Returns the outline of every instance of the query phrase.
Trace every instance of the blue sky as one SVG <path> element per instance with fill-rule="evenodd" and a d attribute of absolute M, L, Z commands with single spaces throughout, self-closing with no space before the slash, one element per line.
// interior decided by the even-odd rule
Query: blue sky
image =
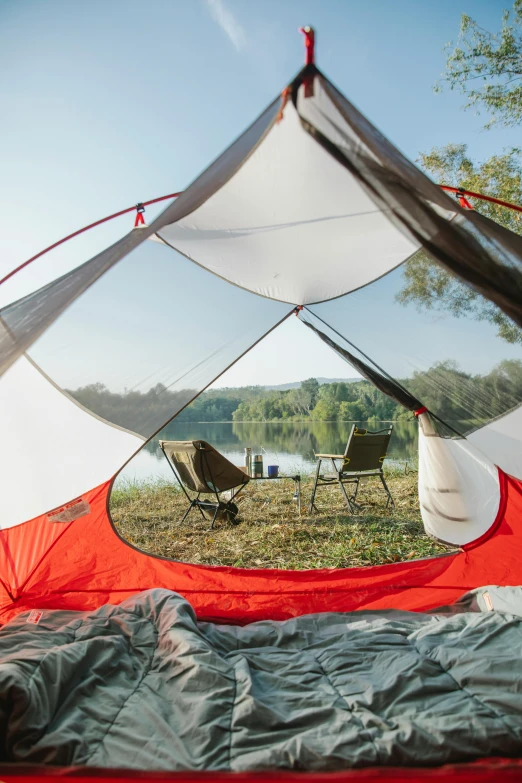
<path fill-rule="evenodd" d="M 139 201 L 184 188 L 274 98 L 303 63 L 303 47 L 298 25 L 313 24 L 317 31 L 317 64 L 334 82 L 405 154 L 415 159 L 419 151 L 450 142 L 467 142 L 472 156 L 481 159 L 519 142 L 519 132 L 507 130 L 481 131 L 483 118 L 461 111 L 462 98 L 454 93 L 434 94 L 432 88 L 444 66 L 443 44 L 457 36 L 461 12 L 470 13 L 484 28 L 498 29 L 502 10 L 509 2 L 501 0 L 394 0 L 265 0 L 261 3 L 245 0 L 92 0 L 83 3 L 68 0 L 1 0 L 0 5 L 0 73 L 2 106 L 0 169 L 2 230 L 0 238 L 1 271 L 10 269 L 51 242 L 93 220 Z M 226 381 L 230 383 L 279 383 L 313 375 L 334 376 L 354 374 L 293 319 L 274 342 L 239 364 Z M 130 228 L 130 219 L 105 228 L 78 247 L 88 255 Z"/>

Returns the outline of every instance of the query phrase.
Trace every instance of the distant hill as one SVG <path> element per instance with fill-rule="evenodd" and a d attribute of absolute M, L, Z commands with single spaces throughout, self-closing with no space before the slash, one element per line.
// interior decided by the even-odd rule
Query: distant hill
<path fill-rule="evenodd" d="M 356 378 L 329 378 L 319 377 L 316 379 L 320 385 L 329 384 L 339 382 L 343 382 L 347 383 L 358 382 L 362 380 L 360 377 Z M 301 385 L 301 381 L 277 385 L 270 385 L 263 387 L 267 390 L 274 390 L 283 391 L 295 388 L 299 388 Z"/>
<path fill-rule="evenodd" d="M 284 391 L 296 388 L 300 388 L 302 381 L 296 381 L 283 384 L 275 385 L 242 386 L 240 387 L 215 387 L 211 390 L 213 393 L 224 392 L 232 392 L 238 390 L 249 390 Z M 332 378 L 318 377 L 316 379 L 320 385 L 342 382 L 348 383 L 364 381 L 361 377 L 353 378 Z"/>

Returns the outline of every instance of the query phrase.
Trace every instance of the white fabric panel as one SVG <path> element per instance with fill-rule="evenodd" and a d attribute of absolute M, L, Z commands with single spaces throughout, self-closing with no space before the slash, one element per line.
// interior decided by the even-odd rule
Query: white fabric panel
<path fill-rule="evenodd" d="M 0 379 L 0 430 L 3 447 L 0 451 L 0 474 L 2 478 L 2 495 L 0 529 L 14 526 L 62 505 L 111 478 L 128 458 L 143 445 L 143 438 L 108 424 L 87 412 L 54 386 L 26 357 L 22 356 Z"/>
<path fill-rule="evenodd" d="M 514 410 L 495 420 L 469 435 L 468 439 L 475 447 L 479 449 L 496 465 L 506 473 L 522 480 L 522 405 Z"/>
<path fill-rule="evenodd" d="M 500 488 L 497 468 L 465 439 L 454 440 L 437 436 L 427 414 L 420 414 L 419 423 L 419 497 L 423 522 L 427 533 L 451 544 L 462 545 L 475 540 L 484 534 L 494 523 L 500 503 Z"/>
<path fill-rule="evenodd" d="M 199 208 L 186 218 L 159 231 L 159 236 L 188 257 L 218 275 L 257 294 L 294 304 L 308 304 L 340 296 L 370 282 L 397 266 L 417 249 L 377 208 L 348 171 L 338 163 L 302 128 L 293 105 L 288 103 L 281 122 L 273 127 L 260 145 L 231 179 Z"/>

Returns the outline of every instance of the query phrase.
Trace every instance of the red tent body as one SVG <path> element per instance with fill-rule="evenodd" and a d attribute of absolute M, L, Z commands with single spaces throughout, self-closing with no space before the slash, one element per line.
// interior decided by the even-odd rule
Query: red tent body
<path fill-rule="evenodd" d="M 484 537 L 465 546 L 457 554 L 371 567 L 306 571 L 255 570 L 205 566 L 176 562 L 144 553 L 128 544 L 119 536 L 108 515 L 109 482 L 84 495 L 90 506 L 90 513 L 65 525 L 50 522 L 46 515 L 1 532 L 0 568 L 3 576 L 2 621 L 7 621 L 21 611 L 55 609 L 92 610 L 106 603 L 116 604 L 139 591 L 160 586 L 178 592 L 190 602 L 200 619 L 242 624 L 263 619 L 282 620 L 307 613 L 388 608 L 424 611 L 453 602 L 470 589 L 486 584 L 509 585 L 522 584 L 522 482 L 500 473 L 501 504 L 494 524 Z"/>

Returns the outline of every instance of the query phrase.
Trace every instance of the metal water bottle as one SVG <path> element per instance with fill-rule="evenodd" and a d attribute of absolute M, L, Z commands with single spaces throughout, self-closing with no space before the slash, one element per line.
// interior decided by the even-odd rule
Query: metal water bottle
<path fill-rule="evenodd" d="M 245 450 L 245 463 L 247 475 L 250 476 L 252 475 L 252 456 L 251 451 L 252 451 L 251 447 L 246 447 Z"/>
<path fill-rule="evenodd" d="M 252 477 L 259 478 L 263 477 L 263 455 L 255 455 L 253 459 L 252 465 L 253 469 Z"/>

